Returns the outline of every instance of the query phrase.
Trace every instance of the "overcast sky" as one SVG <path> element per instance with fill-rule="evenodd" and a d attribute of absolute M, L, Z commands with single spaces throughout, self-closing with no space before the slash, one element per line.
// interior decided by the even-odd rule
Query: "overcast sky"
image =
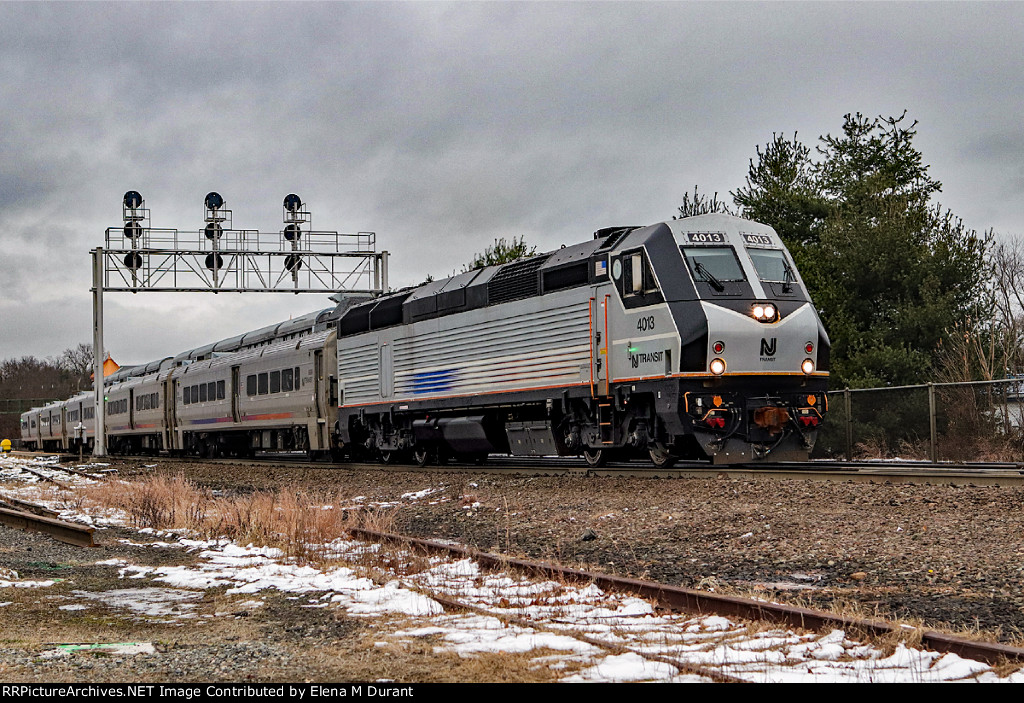
<path fill-rule="evenodd" d="M 499 237 L 523 236 L 541 251 L 583 241 L 599 227 L 669 220 L 687 191 L 727 194 L 742 185 L 754 150 L 780 131 L 814 144 L 820 135 L 840 132 L 844 113 L 900 115 L 919 120 L 917 144 L 943 188 L 940 200 L 973 228 L 1011 237 L 1024 234 L 1024 135 L 1020 114 L 1024 94 L 1023 3 L 434 3 L 0 3 L 0 358 L 55 355 L 91 338 L 90 249 L 102 245 L 104 229 L 121 224 L 121 195 L 130 188 L 142 192 L 155 226 L 197 231 L 203 224 L 202 197 L 213 189 L 225 196 L 235 227 L 278 232 L 283 196 L 294 191 L 309 205 L 316 229 L 377 232 L 378 246 L 391 252 L 391 284 L 396 287 L 449 274 Z M 106 347 L 120 363 L 144 362 L 330 305 L 323 295 L 106 294 Z"/>

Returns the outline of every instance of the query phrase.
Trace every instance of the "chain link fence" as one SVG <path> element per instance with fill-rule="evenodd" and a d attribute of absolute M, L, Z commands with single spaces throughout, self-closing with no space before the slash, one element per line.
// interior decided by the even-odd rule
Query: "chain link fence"
<path fill-rule="evenodd" d="M 911 386 L 833 391 L 828 394 L 829 412 L 812 457 L 844 459 L 897 458 L 938 461 L 1024 461 L 1024 379 L 1011 378 L 997 381 L 957 383 L 939 383 Z"/>

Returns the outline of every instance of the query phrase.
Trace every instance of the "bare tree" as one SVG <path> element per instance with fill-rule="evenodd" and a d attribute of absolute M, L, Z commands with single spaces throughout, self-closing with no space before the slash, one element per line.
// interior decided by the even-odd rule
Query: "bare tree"
<path fill-rule="evenodd" d="M 92 345 L 81 343 L 75 347 L 64 350 L 59 358 L 58 363 L 62 371 L 68 374 L 70 383 L 74 384 L 77 388 L 87 388 L 91 386 L 90 376 L 93 372 L 94 358 Z"/>

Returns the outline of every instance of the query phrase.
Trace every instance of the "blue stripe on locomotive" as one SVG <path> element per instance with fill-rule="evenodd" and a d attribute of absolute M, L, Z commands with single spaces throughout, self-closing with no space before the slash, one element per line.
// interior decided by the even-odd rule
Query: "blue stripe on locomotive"
<path fill-rule="evenodd" d="M 451 390 L 454 386 L 455 379 L 458 369 L 446 369 L 435 371 L 425 372 L 414 374 L 408 382 L 409 386 L 409 392 L 416 394 L 433 393 Z"/>

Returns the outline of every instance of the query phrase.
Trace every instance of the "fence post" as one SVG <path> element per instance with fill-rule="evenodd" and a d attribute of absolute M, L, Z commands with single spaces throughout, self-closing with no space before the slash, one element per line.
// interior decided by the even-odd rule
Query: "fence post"
<path fill-rule="evenodd" d="M 844 391 L 844 399 L 846 419 L 846 461 L 852 461 L 852 443 L 853 429 L 852 420 L 851 397 L 850 389 L 847 386 Z"/>
<path fill-rule="evenodd" d="M 937 464 L 937 440 L 936 417 L 936 408 L 934 386 L 932 382 L 928 383 L 929 418 L 930 434 L 930 461 Z"/>

